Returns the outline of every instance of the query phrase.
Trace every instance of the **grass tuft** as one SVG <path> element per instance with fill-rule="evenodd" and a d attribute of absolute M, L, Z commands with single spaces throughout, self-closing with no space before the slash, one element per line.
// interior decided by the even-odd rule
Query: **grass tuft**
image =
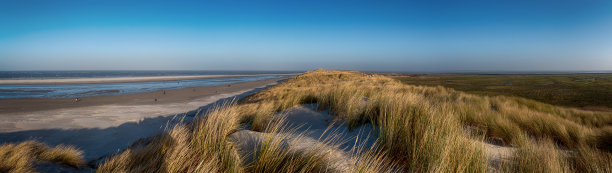
<path fill-rule="evenodd" d="M 8 143 L 0 145 L 0 172 L 35 172 L 35 163 L 44 161 L 49 162 L 53 162 L 69 166 L 76 167 L 84 166 L 82 151 L 78 150 L 71 146 L 59 145 L 52 148 L 37 141 L 31 140 L 16 144 Z"/>

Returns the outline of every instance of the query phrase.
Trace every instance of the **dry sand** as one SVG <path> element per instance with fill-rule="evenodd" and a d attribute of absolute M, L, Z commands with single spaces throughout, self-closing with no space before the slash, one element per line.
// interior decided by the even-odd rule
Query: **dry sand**
<path fill-rule="evenodd" d="M 0 143 L 9 142 L 18 142 L 30 139 L 35 139 L 50 145 L 66 144 L 73 145 L 85 151 L 85 156 L 87 160 L 97 159 L 125 148 L 140 138 L 154 135 L 163 131 L 169 125 L 178 124 L 183 116 L 187 122 L 194 117 L 198 109 L 204 110 L 215 104 L 245 96 L 277 83 L 284 79 L 271 79 L 259 81 L 247 82 L 221 86 L 211 86 L 190 88 L 175 90 L 160 91 L 145 93 L 114 96 L 104 96 L 86 97 L 77 103 L 70 99 L 8 99 L 0 100 Z M 179 115 L 178 119 L 173 115 Z"/>
<path fill-rule="evenodd" d="M 349 172 L 354 165 L 356 161 L 353 155 L 361 150 L 369 149 L 375 145 L 375 137 L 373 131 L 373 127 L 369 124 L 359 126 L 351 130 L 342 122 L 333 118 L 335 117 L 326 110 L 320 111 L 316 110 L 316 104 L 307 104 L 293 107 L 285 111 L 276 114 L 275 117 L 284 121 L 276 121 L 286 124 L 287 132 L 280 132 L 283 137 L 283 142 L 281 147 L 286 147 L 291 153 L 310 152 L 317 150 L 316 152 L 324 152 L 328 154 L 325 159 L 330 168 L 329 172 Z M 230 139 L 237 144 L 238 150 L 244 160 L 245 164 L 252 162 L 252 155 L 265 139 L 269 138 L 269 134 L 265 133 L 248 130 L 240 130 L 230 136 Z M 325 143 L 325 139 L 331 139 L 341 145 L 336 146 L 330 146 Z"/>

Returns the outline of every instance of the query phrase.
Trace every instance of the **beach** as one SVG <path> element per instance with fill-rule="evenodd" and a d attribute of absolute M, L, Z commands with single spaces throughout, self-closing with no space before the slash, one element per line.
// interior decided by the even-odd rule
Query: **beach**
<path fill-rule="evenodd" d="M 0 113 L 4 118 L 8 115 L 18 115 L 29 114 L 42 111 L 56 110 L 61 109 L 78 108 L 94 106 L 108 105 L 112 104 L 125 106 L 144 105 L 159 105 L 170 104 L 179 102 L 184 103 L 196 100 L 199 98 L 236 92 L 248 89 L 269 83 L 279 79 L 264 80 L 231 84 L 219 86 L 208 86 L 194 87 L 172 90 L 162 90 L 150 92 L 131 94 L 103 96 L 84 97 L 75 102 L 74 98 L 56 98 L 52 99 L 46 98 L 28 98 L 6 99 L 0 99 Z"/>
<path fill-rule="evenodd" d="M 112 77 L 90 78 L 62 78 L 28 79 L 29 78 L 21 79 L 6 79 L 0 80 L 0 85 L 33 85 L 56 84 L 86 84 L 109 83 L 116 83 L 139 82 L 164 81 L 193 80 L 200 79 L 222 78 L 241 77 L 269 76 L 290 76 L 296 74 L 252 74 L 248 75 L 199 75 L 177 76 L 151 76 L 129 77 Z"/>
<path fill-rule="evenodd" d="M 172 90 L 161 90 L 152 92 L 118 95 L 83 97 L 76 101 L 72 98 L 60 98 L 56 99 L 44 98 L 0 99 L 0 142 L 16 142 L 33 139 L 52 145 L 64 144 L 73 145 L 85 151 L 88 161 L 117 151 L 128 146 L 137 139 L 154 135 L 161 132 L 168 126 L 192 119 L 194 115 L 216 104 L 220 104 L 237 99 L 278 83 L 287 78 L 277 78 L 256 81 L 236 83 L 227 85 L 194 87 Z"/>

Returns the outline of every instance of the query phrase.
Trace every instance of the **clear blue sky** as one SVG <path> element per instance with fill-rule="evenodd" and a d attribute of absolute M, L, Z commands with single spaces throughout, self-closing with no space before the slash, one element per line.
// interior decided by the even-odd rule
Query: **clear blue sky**
<path fill-rule="evenodd" d="M 545 0 L 417 1 L 350 1 L 316 0 L 298 1 L 282 0 L 277 1 L 235 0 L 193 2 L 161 1 L 128 1 L 96 0 L 57 1 L 1 0 L 0 5 L 0 70 L 308 70 L 318 68 L 375 71 L 455 71 L 468 70 L 485 71 L 612 70 L 612 2 L 603 0 Z"/>

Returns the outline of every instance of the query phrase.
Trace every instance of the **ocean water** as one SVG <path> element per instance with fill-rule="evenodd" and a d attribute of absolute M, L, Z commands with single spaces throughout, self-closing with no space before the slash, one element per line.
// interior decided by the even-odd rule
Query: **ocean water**
<path fill-rule="evenodd" d="M 237 75 L 260 74 L 280 74 L 301 73 L 298 71 L 0 71 L 0 79 L 36 79 L 59 78 L 87 78 L 110 77 L 134 77 L 157 76 L 181 76 L 204 75 Z"/>
<path fill-rule="evenodd" d="M 170 81 L 137 82 L 121 83 L 80 84 L 26 85 L 0 85 L 0 99 L 21 98 L 71 98 L 92 96 L 115 95 L 139 93 L 163 90 L 178 89 L 192 87 L 226 85 L 235 83 L 253 81 L 270 79 L 283 77 L 275 74 L 291 74 L 296 72 L 238 72 L 208 71 L 71 71 L 55 71 L 51 72 L 0 72 L 0 79 L 28 79 L 65 78 L 90 78 L 113 77 L 130 77 L 153 76 L 174 76 L 197 75 L 229 75 L 252 74 L 261 74 L 257 76 L 217 78 Z"/>

